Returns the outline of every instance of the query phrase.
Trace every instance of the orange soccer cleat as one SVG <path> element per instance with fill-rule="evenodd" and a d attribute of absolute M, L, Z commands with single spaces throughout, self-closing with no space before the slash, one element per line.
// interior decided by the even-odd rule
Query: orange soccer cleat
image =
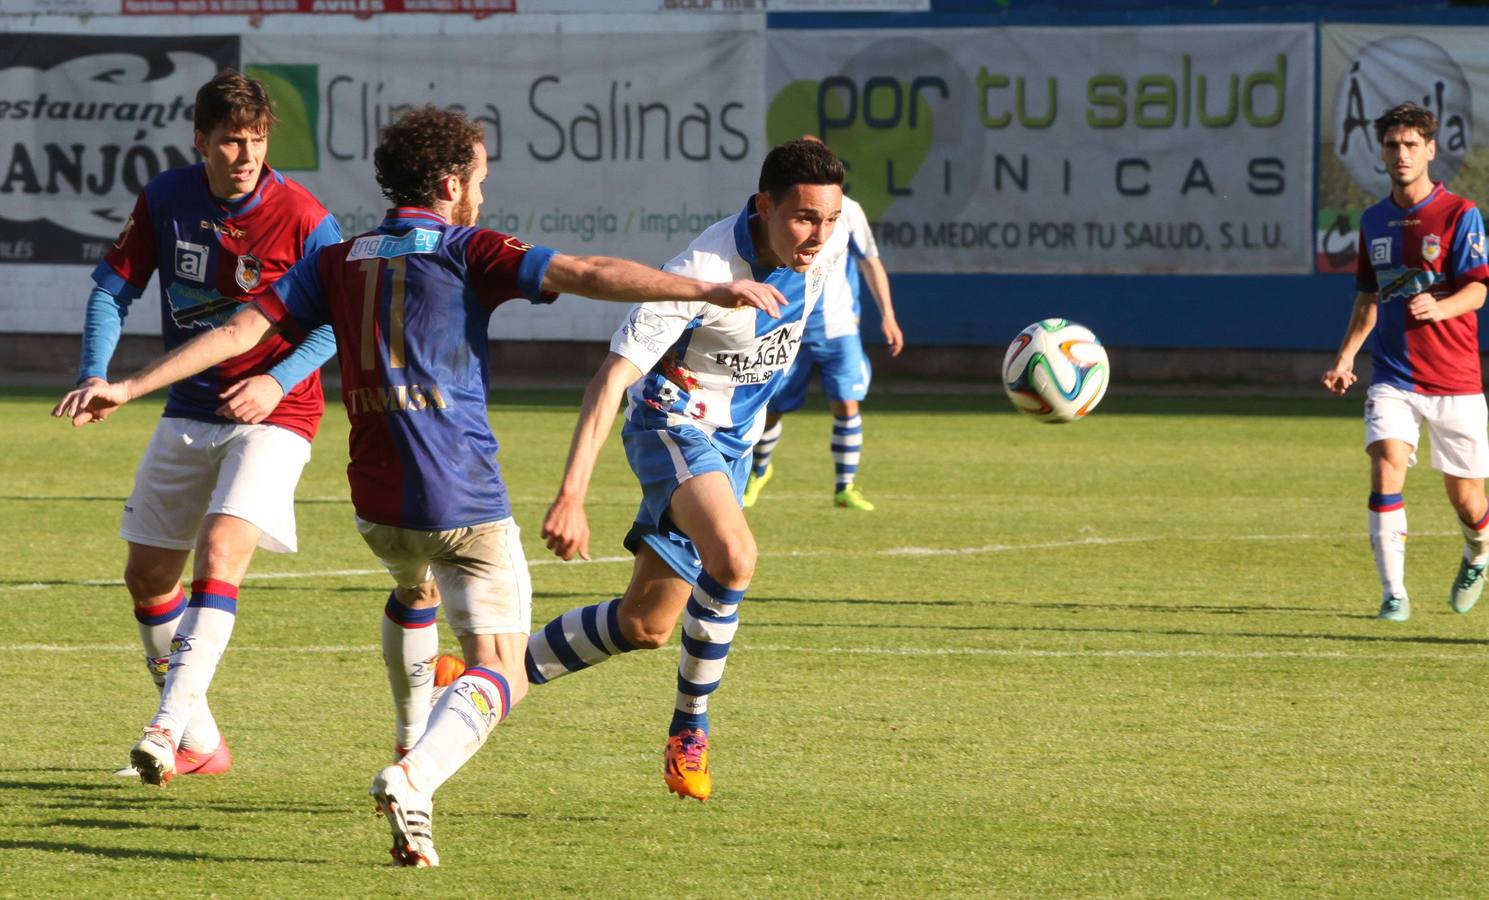
<path fill-rule="evenodd" d="M 710 797 L 713 789 L 708 763 L 708 735 L 701 729 L 686 729 L 668 738 L 665 750 L 664 763 L 664 779 L 669 791 L 677 794 L 679 798 L 690 797 L 703 801 Z"/>
<path fill-rule="evenodd" d="M 452 683 L 464 673 L 465 666 L 461 658 L 453 655 L 441 655 L 435 660 L 434 679 L 434 686 L 439 687 L 446 687 Z"/>

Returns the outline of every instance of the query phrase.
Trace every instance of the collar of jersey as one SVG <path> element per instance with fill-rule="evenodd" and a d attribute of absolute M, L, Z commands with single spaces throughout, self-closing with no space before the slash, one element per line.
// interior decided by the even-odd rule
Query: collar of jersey
<path fill-rule="evenodd" d="M 283 183 L 283 177 L 266 163 L 262 165 L 259 179 L 253 190 L 236 200 L 225 200 L 212 195 L 205 169 L 205 163 L 198 163 L 202 182 L 215 203 L 224 209 L 229 217 L 241 216 L 251 211 L 261 203 L 270 183 Z"/>
<path fill-rule="evenodd" d="M 1417 211 L 1437 198 L 1446 189 L 1442 183 L 1435 183 L 1431 192 L 1422 200 L 1410 207 L 1401 211 L 1409 213 Z M 1398 209 L 1403 209 L 1396 204 L 1393 194 L 1389 198 L 1391 203 Z"/>
<path fill-rule="evenodd" d="M 449 226 L 449 220 L 437 213 L 430 210 L 418 207 L 395 207 L 386 211 L 382 227 L 387 228 L 407 227 L 422 224 L 438 226 Z"/>

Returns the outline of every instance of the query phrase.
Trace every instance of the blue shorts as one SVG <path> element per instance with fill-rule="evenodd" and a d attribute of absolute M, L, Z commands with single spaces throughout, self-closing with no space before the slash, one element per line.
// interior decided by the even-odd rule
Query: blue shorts
<path fill-rule="evenodd" d="M 855 334 L 836 338 L 810 341 L 804 339 L 792 367 L 779 391 L 769 403 L 769 411 L 783 413 L 795 411 L 804 405 L 813 369 L 820 370 L 824 392 L 831 401 L 861 401 L 866 397 L 871 379 L 871 367 L 862 347 L 859 336 Z"/>
<path fill-rule="evenodd" d="M 621 433 L 628 460 L 641 485 L 643 497 L 635 521 L 624 542 L 627 549 L 636 554 L 643 542 L 651 547 L 682 577 L 695 585 L 702 563 L 693 543 L 670 519 L 668 511 L 673 493 L 681 483 L 691 477 L 717 471 L 729 477 L 738 503 L 748 477 L 752 458 L 749 454 L 734 460 L 719 451 L 702 429 L 688 424 L 657 430 L 634 429 L 628 422 Z"/>

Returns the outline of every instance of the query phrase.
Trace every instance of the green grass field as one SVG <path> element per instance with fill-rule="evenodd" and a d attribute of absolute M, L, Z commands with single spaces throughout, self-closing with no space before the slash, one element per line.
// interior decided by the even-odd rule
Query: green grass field
<path fill-rule="evenodd" d="M 1486 896 L 1486 609 L 1457 617 L 1445 603 L 1461 541 L 1438 476 L 1423 464 L 1407 482 L 1414 619 L 1401 625 L 1373 621 L 1379 594 L 1365 534 L 1366 460 L 1360 449 L 1359 401 L 1112 398 L 1086 423 L 1045 427 L 1011 413 L 1000 396 L 877 397 L 867 407 L 862 487 L 880 511 L 857 515 L 830 507 L 829 418 L 820 406 L 789 418 L 773 482 L 750 517 L 763 551 L 724 683 L 713 701 L 715 798 L 704 805 L 673 799 L 660 783 L 660 752 L 673 699 L 676 648 L 630 655 L 535 691 L 439 795 L 435 833 L 442 869 L 394 870 L 365 789 L 391 746 L 391 711 L 376 640 L 387 581 L 353 530 L 343 475 L 346 423 L 333 405 L 299 491 L 300 554 L 259 554 L 242 592 L 239 623 L 211 696 L 238 763 L 226 777 L 177 779 L 164 792 L 113 776 L 155 705 L 122 586 L 117 517 L 159 406 L 141 401 L 102 425 L 76 431 L 46 417 L 52 393 L 0 392 L 4 485 L 0 490 L 0 667 L 10 700 L 0 713 L 0 894 L 98 896 L 789 896 Z M 595 562 L 563 565 L 547 557 L 536 532 L 561 470 L 578 392 L 496 395 L 491 414 L 533 571 L 536 621 L 622 591 L 630 564 L 619 542 L 638 500 L 616 440 L 607 446 L 590 501 Z"/>

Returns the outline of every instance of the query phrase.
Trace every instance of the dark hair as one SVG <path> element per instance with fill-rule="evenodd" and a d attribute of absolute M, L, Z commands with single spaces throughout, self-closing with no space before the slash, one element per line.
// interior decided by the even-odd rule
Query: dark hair
<path fill-rule="evenodd" d="M 1408 128 L 1417 130 L 1425 141 L 1433 140 L 1438 130 L 1438 120 L 1436 115 L 1429 110 L 1408 101 L 1388 110 L 1373 122 L 1378 143 L 1383 143 L 1386 134 L 1391 130 L 1399 128 Z"/>
<path fill-rule="evenodd" d="M 240 129 L 267 134 L 276 121 L 268 91 L 262 82 L 248 77 L 233 69 L 224 69 L 200 88 L 196 96 L 193 114 L 194 129 L 205 134 L 224 124 L 234 131 Z"/>
<path fill-rule="evenodd" d="M 425 105 L 411 110 L 384 129 L 374 155 L 376 178 L 385 196 L 396 205 L 428 207 L 435 202 L 440 184 L 445 177 L 456 174 L 463 181 L 470 177 L 476 162 L 475 144 L 484 143 L 484 132 L 480 126 L 470 121 L 463 112 Z"/>
<path fill-rule="evenodd" d="M 842 163 L 826 145 L 817 140 L 797 139 L 778 145 L 768 153 L 762 165 L 758 187 L 760 191 L 768 194 L 773 202 L 779 202 L 791 188 L 797 185 L 842 185 L 845 175 Z"/>

